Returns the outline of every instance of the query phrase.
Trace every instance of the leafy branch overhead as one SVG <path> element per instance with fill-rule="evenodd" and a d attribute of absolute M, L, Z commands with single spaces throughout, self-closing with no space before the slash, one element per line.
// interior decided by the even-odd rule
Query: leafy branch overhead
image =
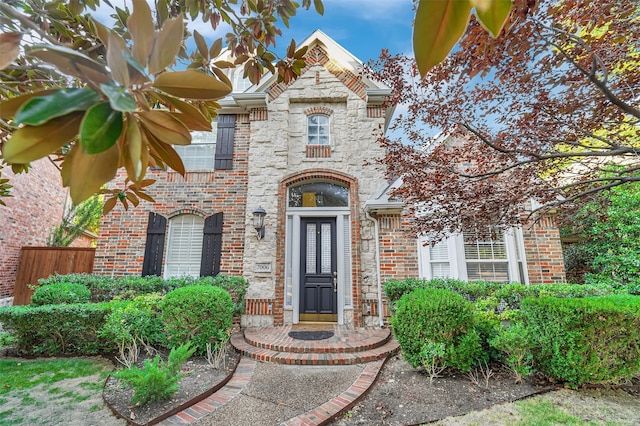
<path fill-rule="evenodd" d="M 89 15 L 81 15 L 85 6 L 93 9 L 100 4 L 100 0 L 49 3 L 42 0 L 33 0 L 15 5 L 0 4 L 5 30 L 0 34 L 1 68 L 0 92 L 5 100 L 0 103 L 0 125 L 3 161 L 15 171 L 26 171 L 32 161 L 52 155 L 60 165 L 63 184 L 69 187 L 72 200 L 76 204 L 99 192 L 106 193 L 105 212 L 111 209 L 118 203 L 137 205 L 140 199 L 154 201 L 145 191 L 154 180 L 145 179 L 147 167 L 172 169 L 184 175 L 182 161 L 172 145 L 189 145 L 192 130 L 211 131 L 211 121 L 219 107 L 215 101 L 231 93 L 231 82 L 222 69 L 242 65 L 246 76 L 256 83 L 267 70 L 287 81 L 297 77 L 304 64 L 302 58 L 306 49 L 297 49 L 293 41 L 285 57 L 274 65 L 275 55 L 268 50 L 282 31 L 276 26 L 279 18 L 285 26 L 300 6 L 289 0 L 244 1 L 239 8 L 233 0 L 203 0 L 187 2 L 156 0 L 155 16 L 146 1 L 134 1 L 132 10 L 115 8 L 115 25 L 110 29 Z M 210 22 L 214 29 L 223 21 L 233 30 L 225 37 L 233 62 L 214 61 L 222 52 L 222 39 L 208 46 L 203 36 L 196 31 L 193 35 L 198 50 L 187 57 L 184 40 L 189 36 L 183 16 Z M 126 169 L 127 178 L 120 189 L 100 189 L 114 178 L 119 167 Z M 178 60 L 191 60 L 186 69 L 176 71 L 171 69 Z M 20 35 L 27 31 L 36 42 L 26 43 Z M 313 5 L 319 13 L 323 12 L 322 1 L 316 0 Z M 6 196 L 10 187 L 3 178 L 2 194 Z M 302 7 L 309 9 L 311 0 L 304 0 Z M 48 11 L 44 15 L 35 10 Z"/>

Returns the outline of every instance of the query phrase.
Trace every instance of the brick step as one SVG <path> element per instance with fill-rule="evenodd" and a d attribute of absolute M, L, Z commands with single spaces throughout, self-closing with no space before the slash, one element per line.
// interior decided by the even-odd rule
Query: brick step
<path fill-rule="evenodd" d="M 396 340 L 392 338 L 382 345 L 371 349 L 355 352 L 324 352 L 302 353 L 296 352 L 276 351 L 269 349 L 259 348 L 250 344 L 246 341 L 241 333 L 237 333 L 231 336 L 231 344 L 243 355 L 261 361 L 297 365 L 349 365 L 370 362 L 383 359 L 399 350 L 399 345 Z"/>
<path fill-rule="evenodd" d="M 257 348 L 266 349 L 277 352 L 308 353 L 353 353 L 371 350 L 384 345 L 391 339 L 391 329 L 361 329 L 353 332 L 345 331 L 340 331 L 338 335 L 329 339 L 314 341 L 297 340 L 290 337 L 280 329 L 274 328 L 272 330 L 255 328 L 244 330 L 244 338 L 247 343 Z"/>

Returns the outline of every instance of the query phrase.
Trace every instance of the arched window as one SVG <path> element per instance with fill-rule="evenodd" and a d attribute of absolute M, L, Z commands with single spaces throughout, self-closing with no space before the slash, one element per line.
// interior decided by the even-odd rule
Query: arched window
<path fill-rule="evenodd" d="M 196 215 L 190 214 L 184 214 L 175 217 L 169 220 L 169 227 L 165 268 L 165 277 L 188 275 L 196 277 L 200 275 L 203 243 L 203 239 L 204 219 Z"/>
<path fill-rule="evenodd" d="M 289 188 L 288 203 L 288 207 L 349 207 L 349 190 L 345 187 L 334 183 L 324 182 L 311 182 L 294 186 Z"/>
<path fill-rule="evenodd" d="M 318 114 L 308 116 L 307 137 L 307 145 L 329 145 L 330 143 L 329 116 Z"/>
<path fill-rule="evenodd" d="M 237 67 L 233 72 L 232 85 L 234 93 L 240 93 L 244 92 L 253 85 L 249 79 L 244 77 L 244 67 Z"/>

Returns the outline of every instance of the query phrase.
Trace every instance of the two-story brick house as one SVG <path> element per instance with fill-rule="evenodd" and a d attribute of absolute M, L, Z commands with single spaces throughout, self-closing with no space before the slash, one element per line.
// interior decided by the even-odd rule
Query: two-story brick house
<path fill-rule="evenodd" d="M 498 271 L 494 277 L 505 281 L 548 282 L 564 279 L 560 244 L 557 231 L 550 222 L 529 230 L 517 230 L 499 241 L 488 242 L 493 249 L 491 259 L 465 259 L 456 248 L 465 241 L 447 241 L 451 250 L 425 247 L 406 233 L 403 204 L 388 197 L 391 184 L 385 181 L 384 170 L 369 161 L 384 154 L 375 133 L 387 127 L 391 113 L 382 104 L 390 89 L 358 76 L 362 63 L 322 32 L 316 31 L 300 45 L 308 46 L 306 66 L 300 78 L 288 84 L 278 83 L 274 77 L 252 87 L 234 73 L 234 93 L 222 101 L 214 133 L 195 133 L 192 145 L 177 148 L 188 169 L 184 177 L 174 172 L 149 172 L 157 181 L 149 190 L 156 203 L 145 203 L 127 212 L 119 207 L 103 219 L 93 272 L 108 275 L 244 275 L 250 282 L 242 324 L 249 327 L 298 323 L 302 321 L 327 321 L 356 326 L 379 324 L 378 313 L 382 307 L 380 283 L 389 278 L 448 276 L 470 279 Z M 253 213 L 263 208 L 266 213 L 264 237 L 254 229 Z M 468 263 L 474 272 L 463 275 Z M 482 258 L 486 250 L 478 250 L 476 257 Z"/>

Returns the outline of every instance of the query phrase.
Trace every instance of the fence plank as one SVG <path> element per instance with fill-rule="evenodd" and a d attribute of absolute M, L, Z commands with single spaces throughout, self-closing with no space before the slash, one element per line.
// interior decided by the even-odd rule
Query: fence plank
<path fill-rule="evenodd" d="M 38 279 L 47 278 L 55 273 L 59 274 L 80 273 L 91 273 L 93 269 L 95 253 L 95 248 L 65 247 L 24 247 L 21 249 L 14 293 L 13 305 L 25 305 L 30 303 L 33 292 L 28 286 L 30 284 L 37 284 Z"/>

